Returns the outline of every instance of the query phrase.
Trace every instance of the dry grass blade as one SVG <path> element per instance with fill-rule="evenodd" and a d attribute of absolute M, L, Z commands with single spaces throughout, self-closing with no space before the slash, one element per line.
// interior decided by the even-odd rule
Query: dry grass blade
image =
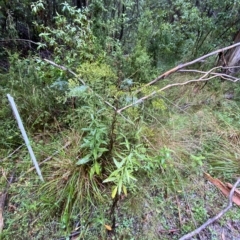
<path fill-rule="evenodd" d="M 39 163 L 39 167 L 40 166 L 44 163 L 50 160 L 62 150 L 68 147 L 71 143 L 69 140 L 61 149 L 61 150 L 56 151 L 50 156 L 46 158 L 46 159 Z M 20 177 L 22 177 L 26 174 L 34 170 L 36 168 L 34 167 L 30 168 L 26 173 L 23 173 L 25 174 Z"/>

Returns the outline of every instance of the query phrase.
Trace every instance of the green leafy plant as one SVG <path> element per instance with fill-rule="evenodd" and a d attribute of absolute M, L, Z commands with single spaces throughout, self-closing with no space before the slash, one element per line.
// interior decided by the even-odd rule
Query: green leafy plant
<path fill-rule="evenodd" d="M 42 201 L 40 208 L 44 209 L 61 216 L 61 223 L 63 228 L 68 229 L 72 219 L 77 212 L 81 209 L 84 211 L 94 204 L 95 200 L 102 201 L 103 199 L 101 192 L 101 183 L 94 175 L 91 177 L 89 176 L 90 166 L 85 164 L 77 164 L 79 156 L 83 154 L 81 151 L 82 138 L 82 134 L 77 132 L 70 132 L 67 137 L 71 143 L 65 151 L 60 151 L 59 156 L 49 163 L 48 167 L 50 174 L 46 177 L 47 181 L 41 188 L 38 195 L 41 197 Z M 49 216 L 45 215 L 44 217 L 48 218 Z"/>
<path fill-rule="evenodd" d="M 57 14 L 54 18 L 54 22 L 55 22 L 53 26 L 46 26 L 35 21 L 35 28 L 40 32 L 39 37 L 41 38 L 41 42 L 38 49 L 45 49 L 51 52 L 54 57 L 54 61 L 58 63 L 64 62 L 64 64 L 70 67 L 76 66 L 80 63 L 85 60 L 92 60 L 93 57 L 92 52 L 93 47 L 94 37 L 90 28 L 90 21 L 87 17 L 87 11 L 82 11 L 71 6 L 66 2 L 62 4 L 62 14 Z"/>
<path fill-rule="evenodd" d="M 120 143 L 120 145 L 124 146 L 124 149 L 121 154 L 116 152 L 115 155 L 117 156 L 112 158 L 116 168 L 116 170 L 111 171 L 111 172 L 108 178 L 103 181 L 103 183 L 111 182 L 115 184 L 111 194 L 112 198 L 115 198 L 116 194 L 120 195 L 122 192 L 122 190 L 125 195 L 127 195 L 127 188 L 133 181 L 137 181 L 137 180 L 133 175 L 133 173 L 137 171 L 140 167 L 141 166 L 141 162 L 145 161 L 146 157 L 146 149 L 141 145 L 136 145 L 133 149 L 130 145 L 130 143 L 126 137 L 124 137 L 124 142 Z"/>
<path fill-rule="evenodd" d="M 189 157 L 191 158 L 193 167 L 195 167 L 200 166 L 200 168 L 203 164 L 203 160 L 205 160 L 205 157 L 201 155 L 200 156 L 192 155 Z"/>
<path fill-rule="evenodd" d="M 77 161 L 76 165 L 82 165 L 87 163 L 91 161 L 92 162 L 92 166 L 90 170 L 90 178 L 92 178 L 94 174 L 100 175 L 101 171 L 101 166 L 99 162 L 98 162 L 104 153 L 108 151 L 109 150 L 105 147 L 109 146 L 106 140 L 107 134 L 107 129 L 105 125 L 100 123 L 95 119 L 93 114 L 91 114 L 91 119 L 92 121 L 88 128 L 84 128 L 81 130 L 87 134 L 85 138 L 83 140 L 83 144 L 81 144 L 80 148 L 83 152 L 87 152 L 87 154 Z"/>

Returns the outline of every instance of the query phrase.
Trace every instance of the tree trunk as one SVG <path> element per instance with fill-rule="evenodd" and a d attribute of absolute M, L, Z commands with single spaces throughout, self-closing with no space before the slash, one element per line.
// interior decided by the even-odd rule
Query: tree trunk
<path fill-rule="evenodd" d="M 222 72 L 230 75 L 233 75 L 240 71 L 240 68 L 238 68 L 236 67 L 240 65 L 240 46 L 233 48 L 224 53 L 220 53 L 219 56 L 218 64 L 216 65 L 224 67 L 225 69 L 222 70 Z M 240 42 L 240 31 L 238 31 L 235 35 L 234 39 L 234 43 L 236 43 Z"/>

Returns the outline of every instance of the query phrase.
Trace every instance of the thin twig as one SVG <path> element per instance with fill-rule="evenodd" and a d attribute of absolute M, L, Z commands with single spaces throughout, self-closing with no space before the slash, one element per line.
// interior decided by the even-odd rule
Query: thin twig
<path fill-rule="evenodd" d="M 219 77 L 229 81 L 236 82 L 240 80 L 240 79 L 230 75 L 222 73 L 221 73 L 212 72 L 208 74 L 213 75 L 215 75 Z M 190 72 L 203 74 L 207 72 L 193 69 L 182 69 L 177 72 Z"/>
<path fill-rule="evenodd" d="M 190 108 L 192 104 L 185 104 L 187 105 L 183 106 L 182 107 L 177 105 L 173 102 L 163 95 L 160 97 L 162 98 L 166 101 L 168 102 L 173 106 L 182 112 L 183 112 L 188 115 L 190 116 L 192 114 L 189 114 L 186 110 L 189 106 Z"/>
<path fill-rule="evenodd" d="M 46 159 L 39 163 L 39 167 L 40 166 L 44 163 L 50 160 L 62 150 L 66 148 L 70 145 L 71 145 L 71 143 L 69 140 L 60 150 L 56 151 L 50 156 L 46 158 Z M 23 174 L 20 178 L 21 178 L 28 173 L 34 170 L 36 168 L 34 167 L 31 168 Z"/>
<path fill-rule="evenodd" d="M 240 178 L 238 178 L 236 182 L 233 186 L 230 192 L 228 200 L 228 206 L 217 214 L 217 215 L 212 218 L 208 219 L 205 223 L 198 228 L 191 232 L 185 235 L 178 240 L 185 240 L 189 239 L 195 235 L 198 234 L 208 226 L 217 220 L 221 217 L 228 211 L 230 210 L 230 209 L 233 205 L 232 198 L 234 194 L 236 188 L 240 182 Z"/>
<path fill-rule="evenodd" d="M 25 39 L 6 39 L 4 40 L 0 40 L 0 42 L 16 41 L 23 41 L 27 42 L 37 45 L 41 44 L 39 42 L 35 42 L 31 40 Z"/>
<path fill-rule="evenodd" d="M 11 153 L 6 157 L 2 159 L 0 159 L 0 162 L 4 161 L 8 159 L 19 150 L 25 145 L 23 144 L 20 146 Z"/>
<path fill-rule="evenodd" d="M 198 79 L 195 79 L 180 83 L 178 83 L 170 84 L 158 90 L 154 91 L 148 95 L 145 96 L 130 104 L 122 108 L 117 110 L 118 113 L 120 113 L 124 110 L 130 107 L 139 103 L 141 103 L 145 100 L 151 97 L 152 97 L 158 93 L 169 88 L 177 86 L 181 86 L 186 85 L 190 83 L 197 82 L 208 81 L 214 78 L 218 77 L 220 76 L 216 73 L 212 74 L 212 70 L 213 71 L 219 68 L 220 67 L 214 67 L 207 72 L 203 72 L 204 74 L 203 76 Z M 239 79 L 231 80 L 233 79 L 225 79 L 234 82 L 239 81 Z M 214 75 L 213 76 L 206 78 L 205 77 L 210 74 Z M 227 74 L 226 76 L 228 76 Z"/>
<path fill-rule="evenodd" d="M 86 84 L 83 80 L 79 78 L 77 74 L 70 69 L 64 66 L 57 64 L 54 62 L 47 59 L 44 59 L 44 61 L 45 61 L 56 67 L 60 69 L 68 72 L 75 76 L 83 85 L 87 85 Z"/>
<path fill-rule="evenodd" d="M 157 151 L 157 150 L 154 146 L 148 139 L 146 136 L 143 136 L 144 140 L 155 150 Z"/>
<path fill-rule="evenodd" d="M 190 83 L 197 82 L 201 82 L 210 81 L 208 80 L 218 77 L 216 76 L 212 76 L 208 78 L 203 78 L 191 80 L 181 83 L 178 83 L 170 84 L 158 90 L 153 92 L 148 95 L 145 96 L 130 104 L 116 111 L 119 113 L 120 113 L 124 110 L 130 107 L 139 103 L 141 103 L 145 100 L 151 97 L 152 97 L 158 93 L 169 88 L 177 86 L 181 86 L 186 85 Z"/>
<path fill-rule="evenodd" d="M 181 212 L 179 200 L 177 194 L 175 197 L 176 199 L 178 210 L 179 219 L 180 227 L 182 227 L 182 221 Z"/>
<path fill-rule="evenodd" d="M 160 233 L 169 233 L 167 234 L 172 233 L 179 231 L 179 229 L 171 229 L 169 230 L 159 230 Z"/>

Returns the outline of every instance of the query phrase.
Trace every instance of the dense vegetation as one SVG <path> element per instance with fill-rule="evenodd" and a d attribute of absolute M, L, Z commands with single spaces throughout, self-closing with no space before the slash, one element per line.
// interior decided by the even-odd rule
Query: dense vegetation
<path fill-rule="evenodd" d="M 138 99 L 171 83 L 179 83 L 200 77 L 199 73 L 176 73 L 150 86 L 144 86 L 163 72 L 181 63 L 189 61 L 214 50 L 231 44 L 240 27 L 240 2 L 231 0 L 189 1 L 118 0 L 112 1 L 101 0 L 49 1 L 16 1 L 0 0 L 0 24 L 1 28 L 0 43 L 0 160 L 1 166 L 0 191 L 9 193 L 4 211 L 4 227 L 0 235 L 0 239 L 58 239 L 69 236 L 72 231 L 80 239 L 177 239 L 216 213 L 225 201 L 203 178 L 203 173 L 207 172 L 232 183 L 239 172 L 240 118 L 239 111 L 240 89 L 239 84 L 225 81 L 215 78 L 207 83 L 198 82 L 161 91 L 145 101 L 135 103 Z M 10 93 L 14 98 L 28 134 L 45 181 L 41 183 L 34 169 L 6 97 Z M 216 56 L 193 66 L 205 72 L 216 65 Z M 204 232 L 206 239 L 218 239 L 220 230 L 214 228 Z M 228 219 L 238 224 L 238 237 L 240 233 L 239 213 L 229 213 Z M 122 111 L 117 111 L 130 104 L 134 105 Z M 229 92 L 233 95 L 229 101 Z"/>

